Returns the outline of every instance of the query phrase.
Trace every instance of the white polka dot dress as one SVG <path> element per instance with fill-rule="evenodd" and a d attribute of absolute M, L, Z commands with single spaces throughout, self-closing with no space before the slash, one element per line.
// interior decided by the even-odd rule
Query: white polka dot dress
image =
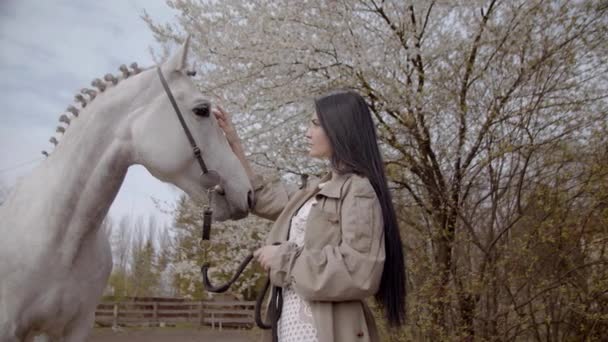
<path fill-rule="evenodd" d="M 283 288 L 283 306 L 281 315 L 278 324 L 278 338 L 280 342 L 318 342 L 317 331 L 315 327 L 310 307 L 307 301 L 303 300 L 290 286 Z M 294 216 L 291 221 L 289 237 L 288 241 L 295 243 L 299 246 L 303 246 L 306 221 L 312 206 L 316 201 L 314 196 L 306 202 Z M 319 184 L 320 187 L 325 184 Z"/>

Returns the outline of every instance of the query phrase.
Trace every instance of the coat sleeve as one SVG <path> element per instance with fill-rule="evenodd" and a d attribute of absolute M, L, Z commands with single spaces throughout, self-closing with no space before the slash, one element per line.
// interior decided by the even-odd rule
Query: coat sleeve
<path fill-rule="evenodd" d="M 293 192 L 283 185 L 280 180 L 272 181 L 267 181 L 259 175 L 256 175 L 252 181 L 251 181 L 254 191 L 255 204 L 252 210 L 252 213 L 263 218 L 275 221 L 284 209 L 286 204 L 291 197 Z"/>
<path fill-rule="evenodd" d="M 343 301 L 363 299 L 376 293 L 379 287 L 385 259 L 383 224 L 381 206 L 371 185 L 367 179 L 363 179 L 365 184 L 353 185 L 345 196 L 340 215 L 342 239 L 339 245 L 327 245 L 318 251 L 298 246 L 288 242 L 281 245 L 270 262 L 270 278 L 274 285 L 284 287 L 290 284 L 302 298 L 311 301 Z"/>

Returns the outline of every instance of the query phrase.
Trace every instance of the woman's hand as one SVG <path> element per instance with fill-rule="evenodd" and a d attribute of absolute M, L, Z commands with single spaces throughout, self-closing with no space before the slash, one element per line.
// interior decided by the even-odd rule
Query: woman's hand
<path fill-rule="evenodd" d="M 240 139 L 231 119 L 231 115 L 226 112 L 217 104 L 212 110 L 212 112 L 215 116 L 218 122 L 218 124 L 223 131 L 226 137 L 228 142 L 233 149 L 240 144 Z"/>
<path fill-rule="evenodd" d="M 270 261 L 275 255 L 279 247 L 278 245 L 268 245 L 262 247 L 258 249 L 254 252 L 254 256 L 264 269 L 268 271 L 270 267 Z"/>
<path fill-rule="evenodd" d="M 230 115 L 226 112 L 220 106 L 216 105 L 212 110 L 212 114 L 213 113 L 217 120 L 218 124 L 223 131 L 228 142 L 233 152 L 239 160 L 244 168 L 246 173 L 250 180 L 254 179 L 255 175 L 245 155 L 244 149 L 241 143 L 240 138 L 232 122 Z"/>

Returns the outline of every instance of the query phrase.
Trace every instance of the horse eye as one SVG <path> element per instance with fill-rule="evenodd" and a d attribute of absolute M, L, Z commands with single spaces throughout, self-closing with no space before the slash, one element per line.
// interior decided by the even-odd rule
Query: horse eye
<path fill-rule="evenodd" d="M 197 72 L 195 70 L 191 70 L 186 72 L 187 76 L 193 77 L 194 75 L 195 77 Z"/>
<path fill-rule="evenodd" d="M 210 108 L 209 104 L 202 104 L 197 106 L 192 110 L 195 115 L 202 117 L 209 117 L 210 115 Z"/>

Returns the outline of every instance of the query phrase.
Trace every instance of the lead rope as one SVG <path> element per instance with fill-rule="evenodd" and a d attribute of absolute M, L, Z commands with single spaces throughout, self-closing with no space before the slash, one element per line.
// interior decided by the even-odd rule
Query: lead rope
<path fill-rule="evenodd" d="M 268 315 L 270 319 L 270 324 L 264 323 L 261 317 L 261 309 L 263 305 L 264 297 L 270 286 L 270 280 L 267 279 L 265 286 L 256 299 L 256 303 L 254 313 L 256 325 L 262 329 L 272 329 L 273 342 L 278 342 L 277 331 L 278 320 L 281 314 L 283 302 L 281 288 L 273 286 L 272 288 Z M 207 190 L 208 202 L 204 209 L 203 224 L 201 239 L 201 247 L 203 250 L 204 259 L 208 261 L 208 256 L 210 245 L 210 235 L 213 211 L 214 187 Z M 250 253 L 241 264 L 231 280 L 222 286 L 215 286 L 211 284 L 208 275 L 209 264 L 206 263 L 200 268 L 203 275 L 203 282 L 207 290 L 211 292 L 220 293 L 225 292 L 233 284 L 253 258 L 253 253 Z"/>

